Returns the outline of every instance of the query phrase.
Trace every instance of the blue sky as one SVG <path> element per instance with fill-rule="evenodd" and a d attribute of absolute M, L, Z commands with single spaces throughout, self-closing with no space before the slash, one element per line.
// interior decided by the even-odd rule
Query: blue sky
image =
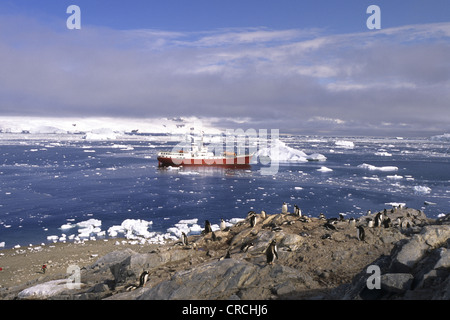
<path fill-rule="evenodd" d="M 450 112 L 448 106 L 450 99 L 450 2 L 446 0 L 384 1 L 325 1 L 267 0 L 237 1 L 233 0 L 97 1 L 43 1 L 7 0 L 0 3 L 0 116 L 20 115 L 43 116 L 106 116 L 119 117 L 202 116 L 212 118 L 222 125 L 233 126 L 247 125 L 254 128 L 277 128 L 285 132 L 340 134 L 432 134 L 450 131 Z M 375 4 L 381 8 L 381 30 L 370 30 L 366 28 L 367 6 Z M 81 7 L 81 30 L 66 29 L 67 6 L 75 4 Z"/>

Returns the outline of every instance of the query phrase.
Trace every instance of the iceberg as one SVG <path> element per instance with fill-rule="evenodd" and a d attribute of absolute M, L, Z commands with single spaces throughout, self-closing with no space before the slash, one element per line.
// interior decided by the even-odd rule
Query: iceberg
<path fill-rule="evenodd" d="M 337 147 L 343 148 L 352 149 L 354 148 L 354 143 L 352 141 L 342 140 L 338 140 L 334 142 Z"/>
<path fill-rule="evenodd" d="M 431 188 L 424 186 L 414 186 L 413 189 L 415 194 L 421 195 L 424 194 L 429 194 L 431 192 Z"/>
<path fill-rule="evenodd" d="M 359 168 L 366 169 L 372 171 L 398 171 L 398 167 L 394 166 L 389 166 L 377 167 L 369 164 L 363 163 L 363 164 L 356 166 Z"/>
<path fill-rule="evenodd" d="M 433 141 L 438 141 L 449 142 L 450 140 L 450 133 L 445 133 L 445 134 L 433 136 L 430 139 Z"/>
<path fill-rule="evenodd" d="M 322 167 L 316 170 L 316 171 L 323 172 L 329 172 L 333 171 L 333 170 L 324 166 L 322 166 Z"/>
<path fill-rule="evenodd" d="M 316 153 L 312 154 L 308 156 L 305 152 L 292 148 L 288 146 L 283 142 L 278 139 L 274 139 L 271 143 L 270 147 L 263 148 L 254 154 L 254 158 L 261 157 L 269 157 L 272 161 L 285 162 L 296 162 L 319 161 L 326 161 L 326 156 Z"/>

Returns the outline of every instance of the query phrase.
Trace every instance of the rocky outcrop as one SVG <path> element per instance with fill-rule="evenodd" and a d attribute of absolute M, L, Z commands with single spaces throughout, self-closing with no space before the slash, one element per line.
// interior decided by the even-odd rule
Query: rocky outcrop
<path fill-rule="evenodd" d="M 143 253 L 132 250 L 116 251 L 109 253 L 81 270 L 81 287 L 77 289 L 67 289 L 45 297 L 52 299 L 156 299 L 161 300 L 172 299 L 259 299 L 411 299 L 422 298 L 445 299 L 450 297 L 449 269 L 450 265 L 450 223 L 447 217 L 437 220 L 428 219 L 422 211 L 402 208 L 383 211 L 383 225 L 371 226 L 378 213 L 369 214 L 355 221 L 347 219 L 330 219 L 311 217 L 300 217 L 290 214 L 270 214 L 264 219 L 259 215 L 255 226 L 251 226 L 249 220 L 243 221 L 226 230 L 188 237 L 189 244 L 185 246 L 178 242 L 169 243 Z M 379 289 L 369 289 L 367 283 L 370 276 L 366 269 L 371 265 L 380 268 Z M 268 246 L 274 239 L 278 245 L 278 258 L 271 264 L 267 264 L 265 252 Z M 356 226 L 363 226 L 365 230 L 365 240 L 357 238 Z M 139 277 L 145 270 L 150 276 L 145 284 L 139 285 Z"/>
<path fill-rule="evenodd" d="M 367 283 L 372 275 L 365 269 L 355 276 L 351 284 L 345 284 L 333 291 L 329 298 L 336 299 L 378 299 L 450 299 L 450 222 L 448 216 L 435 221 L 433 225 L 424 226 L 419 233 L 415 234 L 410 238 L 405 239 L 396 243 L 390 255 L 382 257 L 374 261 L 370 265 L 379 267 L 380 273 L 380 288 L 369 288 Z"/>

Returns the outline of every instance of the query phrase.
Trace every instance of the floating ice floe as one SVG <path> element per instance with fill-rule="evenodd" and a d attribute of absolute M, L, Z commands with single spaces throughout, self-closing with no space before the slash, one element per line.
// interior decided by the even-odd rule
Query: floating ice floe
<path fill-rule="evenodd" d="M 445 141 L 450 141 L 450 133 L 445 133 L 445 134 L 433 136 L 430 139 L 433 141 L 442 141 L 447 142 Z"/>
<path fill-rule="evenodd" d="M 335 140 L 335 145 L 340 148 L 353 149 L 354 147 L 354 143 L 352 141 L 342 140 L 337 140 L 336 142 Z"/>
<path fill-rule="evenodd" d="M 271 161 L 286 162 L 296 162 L 319 161 L 325 161 L 326 157 L 321 154 L 315 153 L 308 156 L 305 152 L 289 147 L 283 142 L 278 139 L 274 139 L 271 143 L 270 147 L 264 148 L 261 149 L 254 154 L 254 160 L 258 157 L 269 157 Z"/>
<path fill-rule="evenodd" d="M 392 156 L 392 154 L 387 152 L 382 151 L 384 152 L 378 151 L 380 152 L 375 152 L 375 155 L 380 156 L 384 156 L 388 157 Z"/>
<path fill-rule="evenodd" d="M 333 170 L 327 167 L 323 166 L 322 167 L 316 170 L 316 171 L 323 172 L 329 172 L 333 171 Z"/>
<path fill-rule="evenodd" d="M 429 194 L 431 192 L 431 188 L 424 186 L 414 186 L 413 189 L 415 194 Z"/>
<path fill-rule="evenodd" d="M 398 171 L 398 167 L 394 166 L 390 166 L 376 167 L 376 166 L 364 163 L 356 167 L 361 168 L 373 171 Z"/>
<path fill-rule="evenodd" d="M 387 175 L 386 178 L 389 179 L 395 180 L 399 180 L 403 179 L 403 176 L 395 174 L 396 175 Z"/>

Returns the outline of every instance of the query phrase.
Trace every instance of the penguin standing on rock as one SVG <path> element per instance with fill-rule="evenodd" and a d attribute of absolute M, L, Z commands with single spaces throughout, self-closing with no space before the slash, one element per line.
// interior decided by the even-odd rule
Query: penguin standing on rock
<path fill-rule="evenodd" d="M 286 203 L 284 201 L 282 207 L 282 212 L 280 212 L 284 214 L 288 213 L 288 208 Z"/>
<path fill-rule="evenodd" d="M 212 232 L 211 224 L 209 220 L 206 220 L 205 223 L 205 227 L 204 231 L 206 235 L 207 234 L 211 232 Z"/>
<path fill-rule="evenodd" d="M 266 255 L 267 261 L 268 264 L 272 264 L 274 260 L 275 256 L 278 260 L 278 255 L 277 250 L 276 241 L 274 238 L 270 244 L 266 251 Z"/>
<path fill-rule="evenodd" d="M 186 246 L 188 245 L 188 241 L 187 236 L 184 231 L 183 233 L 182 231 L 181 240 L 182 245 Z"/>
<path fill-rule="evenodd" d="M 263 209 L 260 214 L 262 220 L 265 220 L 267 217 L 266 213 Z"/>
<path fill-rule="evenodd" d="M 358 226 L 357 229 L 357 237 L 359 241 L 364 241 L 365 239 L 365 232 L 363 227 L 362 226 Z"/>
<path fill-rule="evenodd" d="M 139 283 L 139 287 L 143 287 L 145 285 L 148 280 L 149 276 L 149 272 L 147 271 L 143 271 L 141 275 L 140 276 Z"/>
<path fill-rule="evenodd" d="M 250 222 L 252 229 L 256 224 L 256 215 L 252 215 L 250 218 Z"/>
<path fill-rule="evenodd" d="M 375 218 L 375 226 L 377 227 L 381 227 L 383 220 L 383 213 L 379 212 L 379 214 L 378 212 Z"/>
<path fill-rule="evenodd" d="M 226 229 L 226 225 L 224 220 L 222 219 L 221 218 L 220 226 L 220 230 L 223 231 Z"/>
<path fill-rule="evenodd" d="M 297 216 L 301 217 L 302 216 L 300 208 L 295 204 L 294 207 L 294 215 Z"/>

